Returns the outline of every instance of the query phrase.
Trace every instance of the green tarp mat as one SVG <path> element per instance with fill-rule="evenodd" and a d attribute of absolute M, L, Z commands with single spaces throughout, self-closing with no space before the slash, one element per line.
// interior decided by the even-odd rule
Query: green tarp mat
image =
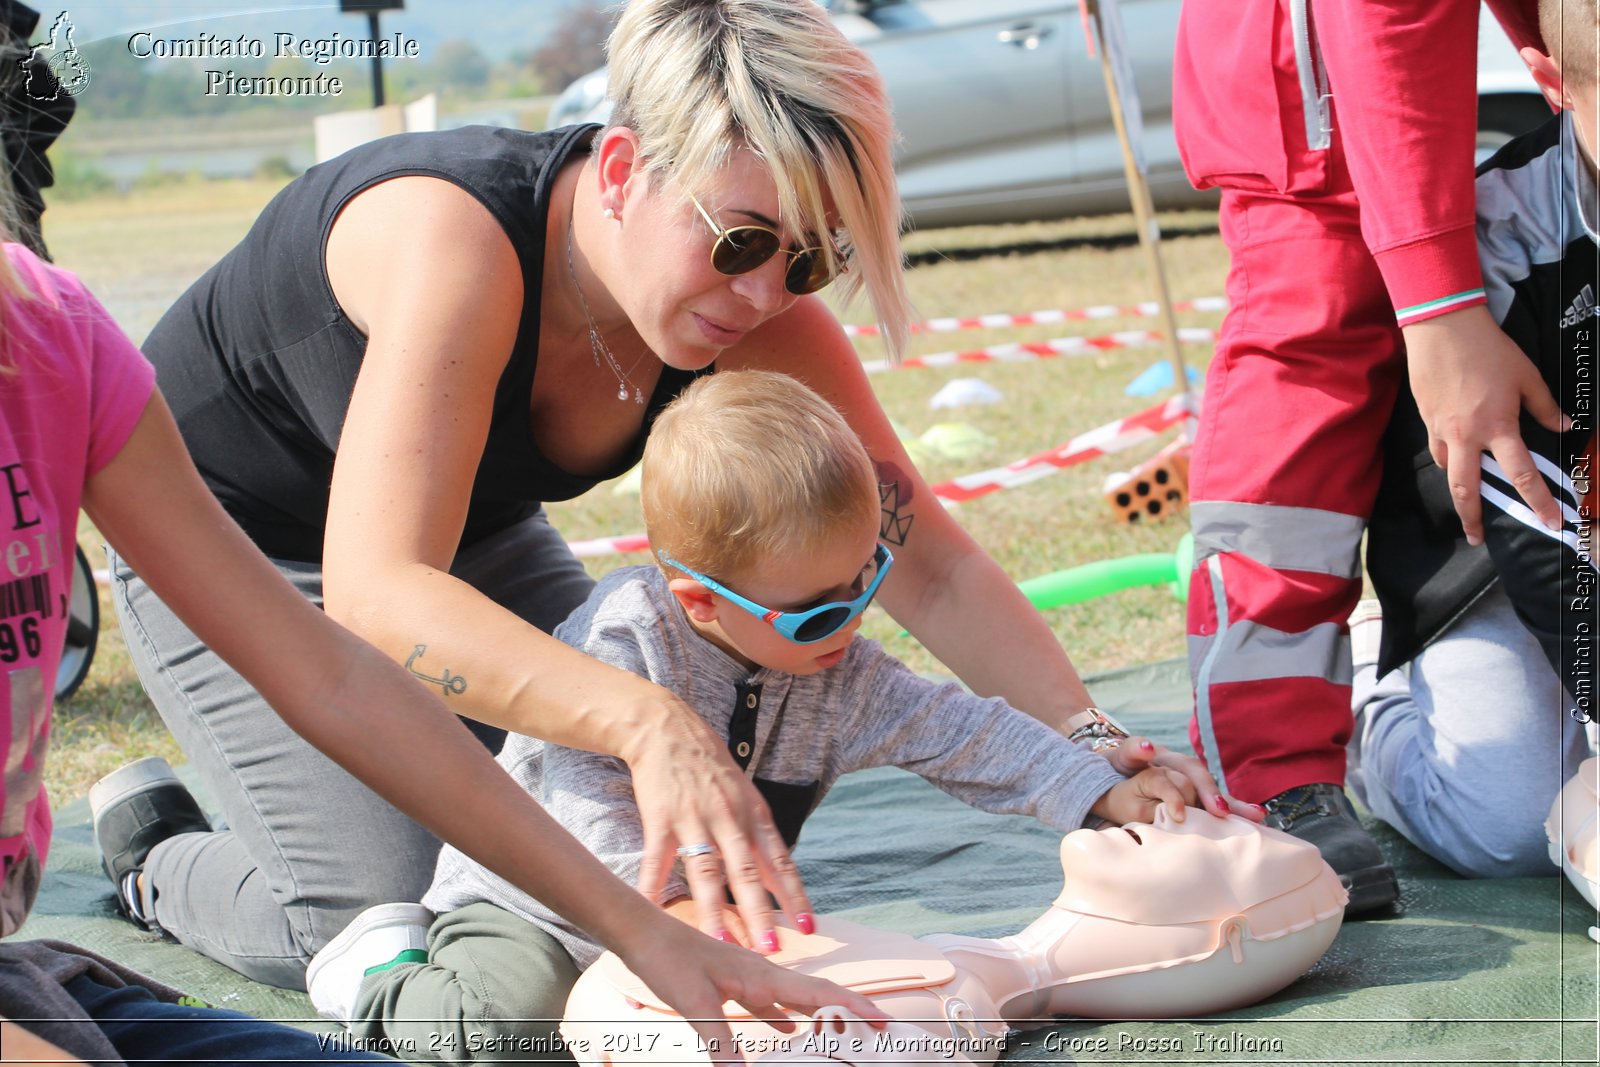
<path fill-rule="evenodd" d="M 1063 1021 L 1052 1028 L 1015 1036 L 1005 1052 L 1009 1060 L 1091 1064 L 1152 1063 L 1597 1063 L 1597 945 L 1585 935 L 1597 916 L 1564 878 L 1466 881 L 1424 856 L 1383 825 L 1370 824 L 1400 875 L 1405 909 L 1397 918 L 1345 923 L 1329 952 L 1307 975 L 1269 1000 L 1242 1011 L 1194 1020 L 1151 1022 Z M 891 769 L 854 774 L 841 781 L 805 828 L 796 856 L 818 911 L 911 934 L 948 932 L 997 937 L 1020 929 L 1043 911 L 1060 889 L 1058 835 L 1026 818 L 992 816 L 971 810 L 906 772 Z M 19 936 L 60 938 L 92 948 L 218 1005 L 323 1029 L 303 995 L 255 984 L 177 945 L 137 931 L 112 913 L 110 890 L 95 857 L 85 801 L 59 808 L 50 869 L 34 914 Z M 1097 700 L 1130 727 L 1174 748 L 1185 747 L 1189 682 L 1183 665 L 1174 661 L 1091 678 Z"/>

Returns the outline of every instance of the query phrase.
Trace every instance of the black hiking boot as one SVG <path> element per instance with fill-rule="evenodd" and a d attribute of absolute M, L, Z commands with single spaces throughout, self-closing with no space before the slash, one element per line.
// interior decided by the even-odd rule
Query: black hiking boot
<path fill-rule="evenodd" d="M 1315 845 L 1350 894 L 1345 910 L 1346 918 L 1393 907 L 1399 900 L 1397 877 L 1373 839 L 1361 825 L 1342 787 L 1324 782 L 1288 789 L 1266 802 L 1264 823 Z"/>

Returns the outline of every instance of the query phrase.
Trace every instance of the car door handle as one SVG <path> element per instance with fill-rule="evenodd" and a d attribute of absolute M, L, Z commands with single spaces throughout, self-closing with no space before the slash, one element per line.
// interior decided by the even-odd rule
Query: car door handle
<path fill-rule="evenodd" d="M 1054 33 L 1054 28 L 1050 25 L 1034 23 L 1020 23 L 997 33 L 996 39 L 998 43 L 1009 44 L 1014 47 L 1032 50 L 1037 49 L 1041 41 Z"/>

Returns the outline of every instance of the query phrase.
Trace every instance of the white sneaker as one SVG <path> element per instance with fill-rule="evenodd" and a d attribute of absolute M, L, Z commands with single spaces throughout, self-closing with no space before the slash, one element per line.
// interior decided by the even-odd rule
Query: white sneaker
<path fill-rule="evenodd" d="M 307 990 L 313 1005 L 322 1015 L 347 1024 L 352 1020 L 362 981 L 366 976 L 400 964 L 427 961 L 427 932 L 435 916 L 430 910 L 417 903 L 391 903 L 372 907 L 364 911 L 312 958 L 306 972 Z"/>

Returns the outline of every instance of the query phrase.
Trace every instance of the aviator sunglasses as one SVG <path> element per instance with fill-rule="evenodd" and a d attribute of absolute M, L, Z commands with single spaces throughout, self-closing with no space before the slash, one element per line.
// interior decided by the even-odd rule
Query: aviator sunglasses
<path fill-rule="evenodd" d="M 807 644 L 818 642 L 834 634 L 862 613 L 870 603 L 894 561 L 888 547 L 879 543 L 872 560 L 877 572 L 860 595 L 849 601 L 832 602 L 802 611 L 780 611 L 767 608 L 739 595 L 714 580 L 676 561 L 661 552 L 657 554 L 662 563 L 675 568 L 713 592 L 722 596 L 737 606 L 769 623 L 781 636 L 794 643 Z"/>
<path fill-rule="evenodd" d="M 723 229 L 692 194 L 688 197 L 717 237 L 711 251 L 711 263 L 718 272 L 727 276 L 743 275 L 759 268 L 780 252 L 791 258 L 785 273 L 785 289 L 794 295 L 804 295 L 813 293 L 830 284 L 836 275 L 820 246 L 810 246 L 794 251 L 784 247 L 780 236 L 769 227 L 752 224 L 740 225 Z"/>

